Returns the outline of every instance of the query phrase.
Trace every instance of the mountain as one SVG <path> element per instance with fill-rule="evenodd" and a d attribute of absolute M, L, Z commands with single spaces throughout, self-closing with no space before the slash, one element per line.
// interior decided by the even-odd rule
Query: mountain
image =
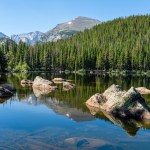
<path fill-rule="evenodd" d="M 15 42 L 8 37 L 9 38 L 0 38 L 0 46 L 3 45 L 7 44 L 9 46 L 11 44 L 15 44 Z"/>
<path fill-rule="evenodd" d="M 17 44 L 21 41 L 22 41 L 30 45 L 34 45 L 37 41 L 40 41 L 38 40 L 42 37 L 40 36 L 44 33 L 38 31 L 34 31 L 36 32 L 24 33 L 25 34 L 12 35 L 12 40 L 14 40 Z"/>
<path fill-rule="evenodd" d="M 85 29 L 89 29 L 96 25 L 102 23 L 98 20 L 92 19 L 91 18 L 83 17 L 80 16 L 78 17 L 73 20 L 63 23 L 59 24 L 54 28 L 45 33 L 41 36 L 41 40 L 42 42 L 51 41 L 57 41 L 58 39 L 67 38 L 75 34 L 81 32 L 79 31 L 84 31 Z"/>
<path fill-rule="evenodd" d="M 80 17 L 82 16 L 78 17 L 73 20 L 63 23 L 59 24 L 54 28 L 45 33 L 38 31 L 27 33 L 22 34 L 12 35 L 12 40 L 16 42 L 17 44 L 21 41 L 22 41 L 30 45 L 34 45 L 35 43 L 39 41 L 42 42 L 53 41 L 57 41 L 58 39 L 67 38 L 79 32 L 84 30 L 85 29 L 89 29 L 98 24 L 100 24 L 100 21 L 98 20 L 93 19 L 85 17 Z M 7 36 L 0 32 L 0 38 L 8 38 Z"/>
<path fill-rule="evenodd" d="M 9 38 L 9 37 L 1 32 L 0 33 L 0 39 L 3 38 Z"/>
<path fill-rule="evenodd" d="M 7 43 L 9 39 L 5 38 L 0 38 L 0 45 L 3 45 Z"/>
<path fill-rule="evenodd" d="M 10 41 L 10 38 L 6 35 L 1 32 L 0 33 L 0 45 L 6 44 L 5 43 Z"/>
<path fill-rule="evenodd" d="M 35 97 L 34 93 L 33 96 L 31 93 L 31 95 L 24 98 L 21 98 L 21 102 L 24 103 L 30 104 L 36 106 L 37 106 L 42 104 L 46 106 L 52 110 L 56 113 L 64 116 L 68 118 L 77 122 L 81 122 L 93 120 L 96 118 L 89 113 L 90 112 L 85 112 L 81 109 L 74 107 L 70 107 L 69 104 L 62 101 L 57 100 L 59 99 L 49 97 L 45 97 L 45 100 L 44 101 L 39 98 Z"/>
<path fill-rule="evenodd" d="M 7 43 L 9 44 L 10 42 L 10 38 L 6 35 L 4 33 L 0 32 L 0 45 L 3 45 Z"/>

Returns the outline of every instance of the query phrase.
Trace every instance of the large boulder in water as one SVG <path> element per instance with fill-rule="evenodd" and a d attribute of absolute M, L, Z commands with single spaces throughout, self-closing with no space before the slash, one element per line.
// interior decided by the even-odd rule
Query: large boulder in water
<path fill-rule="evenodd" d="M 34 79 L 34 81 L 32 87 L 35 88 L 44 89 L 49 90 L 53 90 L 57 89 L 57 86 L 53 86 L 52 84 L 54 83 L 50 82 L 52 81 L 46 80 L 38 76 Z"/>
<path fill-rule="evenodd" d="M 128 117 L 142 119 L 150 119 L 150 110 L 146 104 L 144 99 L 141 95 L 135 88 L 131 87 L 127 92 L 122 90 L 120 86 L 118 85 L 111 85 L 103 94 L 92 96 L 88 101 L 87 99 L 86 104 L 90 106 L 95 107 L 104 111 L 108 113 L 112 114 L 116 116 L 125 118 Z"/>
<path fill-rule="evenodd" d="M 7 83 L 3 84 L 0 85 L 2 88 L 3 86 L 3 88 L 8 90 L 12 92 L 15 92 L 16 90 L 11 84 Z"/>
<path fill-rule="evenodd" d="M 5 87 L 0 86 L 0 98 L 5 98 L 13 96 L 13 92 L 8 89 L 4 88 Z"/>

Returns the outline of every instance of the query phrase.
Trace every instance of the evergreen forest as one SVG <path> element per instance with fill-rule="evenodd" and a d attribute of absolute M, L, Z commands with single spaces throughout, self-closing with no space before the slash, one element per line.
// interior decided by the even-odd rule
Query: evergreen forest
<path fill-rule="evenodd" d="M 146 15 L 142 16 L 132 16 L 124 18 L 120 18 L 105 22 L 95 26 L 91 29 L 85 29 L 85 31 L 72 36 L 71 38 L 63 39 L 59 40 L 55 42 L 48 42 L 44 43 L 38 42 L 34 46 L 28 45 L 22 42 L 17 45 L 15 42 L 11 41 L 6 42 L 0 46 L 0 71 L 11 70 L 9 71 L 16 70 L 20 71 L 23 70 L 29 70 L 33 71 L 38 70 L 50 70 L 54 69 L 63 70 L 70 70 L 70 71 L 82 69 L 89 70 L 125 70 L 140 70 L 145 71 L 150 70 L 150 15 Z"/>

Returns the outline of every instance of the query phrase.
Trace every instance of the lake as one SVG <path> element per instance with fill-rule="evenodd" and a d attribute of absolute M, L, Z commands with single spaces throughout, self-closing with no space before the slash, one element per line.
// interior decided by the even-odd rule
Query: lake
<path fill-rule="evenodd" d="M 150 121 L 145 121 L 141 122 L 132 119 L 128 120 L 119 120 L 119 119 L 106 116 L 101 112 L 96 113 L 85 106 L 85 101 L 95 93 L 103 93 L 111 84 L 118 84 L 125 90 L 129 89 L 132 86 L 137 87 L 144 86 L 150 89 L 150 77 L 144 76 L 137 76 L 105 75 L 107 74 L 99 75 L 78 75 L 72 74 L 68 75 L 62 74 L 38 73 L 33 73 L 29 74 L 0 74 L 0 84 L 5 83 L 11 83 L 17 90 L 13 97 L 6 99 L 0 99 L 0 148 L 5 150 L 9 149 L 14 150 L 18 149 L 37 150 L 46 150 L 53 149 L 59 150 L 63 149 L 68 150 L 75 149 L 110 150 L 148 150 L 150 147 Z M 37 92 L 32 90 L 32 87 L 22 87 L 20 83 L 21 79 L 28 79 L 33 80 L 38 75 L 49 80 L 53 79 L 55 77 L 61 77 L 70 80 L 77 85 L 75 88 L 68 91 L 63 91 L 61 83 L 58 86 L 58 90 L 52 92 L 46 95 L 41 95 Z M 145 95 L 144 97 L 148 105 L 150 106 L 150 95 Z"/>

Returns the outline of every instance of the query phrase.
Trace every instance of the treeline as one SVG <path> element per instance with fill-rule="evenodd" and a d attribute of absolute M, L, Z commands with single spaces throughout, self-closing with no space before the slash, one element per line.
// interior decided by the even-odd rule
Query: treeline
<path fill-rule="evenodd" d="M 150 70 L 150 15 L 143 16 L 133 16 L 126 18 L 120 18 L 100 24 L 91 29 L 86 29 L 85 31 L 71 37 L 71 38 L 59 40 L 56 42 L 48 42 L 44 44 L 38 43 L 33 46 L 26 45 L 25 43 L 21 42 L 17 45 L 13 42 L 2 46 L 1 49 L 5 55 L 7 59 L 7 65 L 10 70 L 24 68 L 34 70 L 46 70 L 57 69 L 66 70 L 64 69 L 73 70 L 77 70 L 82 68 L 87 69 L 113 70 L 117 69 L 122 70 Z"/>

